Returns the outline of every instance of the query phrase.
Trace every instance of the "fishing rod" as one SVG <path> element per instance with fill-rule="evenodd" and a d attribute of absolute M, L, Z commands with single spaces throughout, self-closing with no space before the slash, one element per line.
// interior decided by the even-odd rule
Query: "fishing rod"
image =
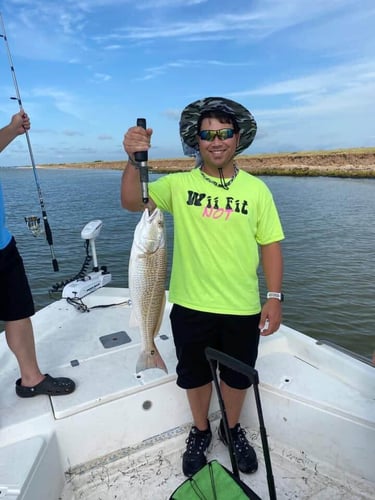
<path fill-rule="evenodd" d="M 134 152 L 134 158 L 136 163 L 138 163 L 138 167 L 140 172 L 140 176 L 142 195 L 142 199 L 143 203 L 147 204 L 149 200 L 148 189 L 148 184 L 149 180 L 148 173 L 148 168 L 147 164 L 148 160 L 148 151 Z M 145 129 L 146 129 L 146 119 L 142 118 L 137 118 L 137 125 Z"/>
<path fill-rule="evenodd" d="M 48 220 L 43 198 L 32 149 L 30 138 L 27 130 L 25 128 L 25 133 L 33 171 L 35 181 L 39 198 L 39 203 L 41 208 L 46 238 L 49 245 L 52 261 L 53 269 L 55 272 L 59 271 L 58 263 L 54 253 L 52 232 Z M 16 97 L 11 97 L 11 99 L 19 101 L 18 102 L 20 110 L 23 110 L 23 107 L 19 89 L 16 76 L 12 58 L 7 38 L 2 14 L 0 12 L 0 18 L 2 30 L 0 37 L 4 39 L 8 57 L 11 72 L 16 93 Z M 34 235 L 38 234 L 39 219 L 35 217 L 28 217 L 30 218 L 25 218 L 27 225 Z"/>

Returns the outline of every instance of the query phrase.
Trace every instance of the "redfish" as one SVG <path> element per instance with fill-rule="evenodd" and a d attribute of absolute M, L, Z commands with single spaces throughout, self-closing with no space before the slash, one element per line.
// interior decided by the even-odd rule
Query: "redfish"
<path fill-rule="evenodd" d="M 167 254 L 166 243 L 166 233 L 164 217 L 162 212 L 156 208 L 151 214 L 147 207 L 135 229 L 131 251 L 128 272 L 129 288 L 132 307 L 131 325 L 139 327 L 141 335 L 141 351 L 136 366 L 136 373 L 151 368 L 159 368 L 168 373 L 167 368 L 155 344 L 154 340 L 159 331 L 165 307 L 166 297 Z"/>

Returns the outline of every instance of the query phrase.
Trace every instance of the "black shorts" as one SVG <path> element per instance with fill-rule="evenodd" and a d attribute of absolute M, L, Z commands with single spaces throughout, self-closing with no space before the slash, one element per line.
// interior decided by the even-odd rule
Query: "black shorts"
<path fill-rule="evenodd" d="M 0 250 L 0 320 L 5 321 L 12 321 L 27 318 L 33 315 L 35 311 L 33 300 L 30 288 L 22 259 L 18 251 L 14 237 L 4 249 Z"/>
<path fill-rule="evenodd" d="M 186 389 L 196 388 L 212 382 L 212 376 L 209 364 L 205 356 L 205 348 L 209 346 L 227 354 L 253 367 L 257 358 L 260 332 L 259 327 L 260 314 L 245 316 L 210 313 L 193 310 L 174 304 L 170 316 L 172 329 L 178 362 L 177 367 L 177 386 Z M 230 387 L 238 389 L 247 389 L 251 384 L 247 377 L 228 368 L 219 365 L 220 378 Z"/>

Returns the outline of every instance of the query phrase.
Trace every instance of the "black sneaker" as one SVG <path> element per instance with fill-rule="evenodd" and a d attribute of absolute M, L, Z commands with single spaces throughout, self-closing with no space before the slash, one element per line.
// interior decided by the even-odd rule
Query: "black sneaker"
<path fill-rule="evenodd" d="M 255 451 L 251 445 L 246 437 L 246 431 L 237 423 L 235 427 L 230 430 L 232 437 L 235 453 L 239 470 L 244 473 L 252 473 L 257 471 L 258 467 L 258 463 Z M 218 430 L 219 439 L 227 446 L 227 442 L 222 420 L 220 423 Z"/>
<path fill-rule="evenodd" d="M 209 423 L 207 431 L 200 431 L 197 427 L 193 426 L 190 431 L 189 435 L 186 440 L 186 450 L 183 455 L 182 468 L 185 476 L 190 477 L 207 464 L 206 453 L 211 442 L 212 435 Z"/>

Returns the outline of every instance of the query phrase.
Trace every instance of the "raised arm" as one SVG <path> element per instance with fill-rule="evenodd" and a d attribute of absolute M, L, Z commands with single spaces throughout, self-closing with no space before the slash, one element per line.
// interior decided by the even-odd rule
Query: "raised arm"
<path fill-rule="evenodd" d="M 141 127 L 136 126 L 128 129 L 124 136 L 123 145 L 124 149 L 127 154 L 129 159 L 126 165 L 122 176 L 121 187 L 121 201 L 123 208 L 124 208 L 130 211 L 142 211 L 146 205 L 142 201 L 142 193 L 140 179 L 140 174 L 134 163 L 134 153 L 141 151 L 147 151 L 150 147 L 150 141 L 152 133 L 152 129 L 149 128 L 145 130 Z M 155 208 L 155 204 L 151 198 L 147 205 L 151 211 Z"/>

